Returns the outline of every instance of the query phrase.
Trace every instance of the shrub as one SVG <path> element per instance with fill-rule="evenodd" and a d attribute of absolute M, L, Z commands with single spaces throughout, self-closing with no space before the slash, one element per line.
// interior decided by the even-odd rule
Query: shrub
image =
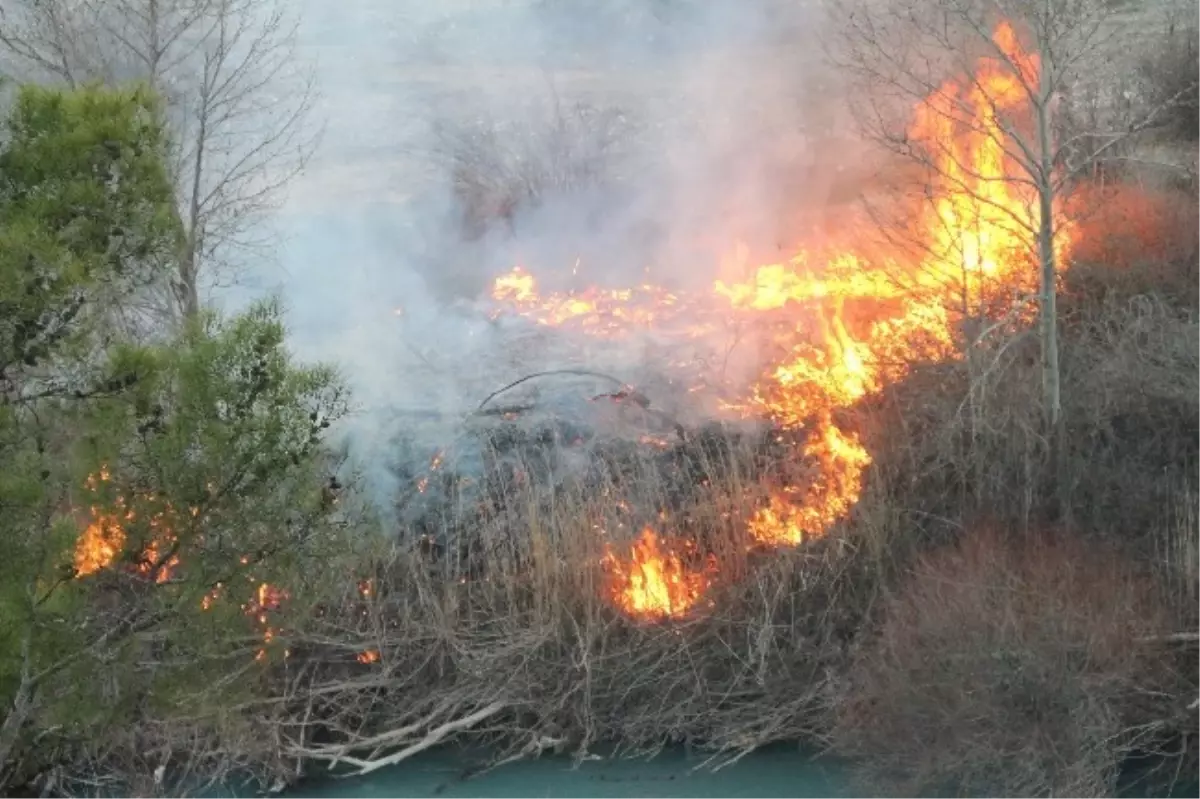
<path fill-rule="evenodd" d="M 883 501 L 929 530 L 988 520 L 1022 530 L 1066 522 L 1085 532 L 1119 531 L 1122 538 L 1142 540 L 1161 524 L 1180 484 L 1194 491 L 1200 448 L 1200 332 L 1197 327 L 1198 238 L 1196 195 L 1112 182 L 1073 188 L 1069 215 L 1075 225 L 1069 262 L 1064 265 L 1059 302 L 1061 386 L 1065 432 L 1064 461 L 1054 464 L 1038 418 L 1042 390 L 1037 333 L 1032 326 L 983 339 L 962 361 L 914 364 L 906 376 L 866 401 L 861 416 L 863 439 L 874 460 L 870 480 L 884 494 Z"/>
<path fill-rule="evenodd" d="M 946 790 L 962 795 L 1104 795 L 1112 793 L 1121 761 L 1144 742 L 1161 709 L 1151 698 L 1172 679 L 1160 655 L 1140 640 L 1169 629 L 1168 617 L 1150 582 L 1112 551 L 1060 537 L 1007 538 L 991 532 L 973 532 L 955 546 L 921 558 L 903 588 L 883 602 L 881 629 L 856 654 L 848 683 L 834 708 L 833 747 L 843 754 L 863 758 L 858 775 L 870 785 L 914 794 Z"/>
<path fill-rule="evenodd" d="M 1126 183 L 1080 187 L 1071 198 L 1076 227 L 1073 232 L 1071 266 L 1066 275 L 1066 312 L 1081 301 L 1094 301 L 1113 296 L 1125 297 L 1154 293 L 1181 307 L 1196 308 L 1200 270 L 1198 209 L 1195 191 L 1165 190 L 1154 191 Z"/>
<path fill-rule="evenodd" d="M 1171 136 L 1186 141 L 1195 142 L 1200 134 L 1200 61 L 1197 50 L 1197 29 L 1194 23 L 1184 25 L 1169 19 L 1167 27 L 1152 54 L 1144 57 L 1138 65 L 1138 76 L 1145 86 L 1146 101 L 1150 107 L 1161 106 L 1165 109 L 1159 120 L 1161 129 Z"/>
<path fill-rule="evenodd" d="M 488 118 L 472 123 L 443 123 L 434 130 L 436 144 L 430 156 L 434 162 L 444 167 L 450 176 L 452 193 L 462 213 L 462 232 L 469 241 L 481 237 L 495 226 L 511 226 L 517 213 L 538 207 L 547 195 L 572 192 L 595 187 L 605 179 L 617 145 L 628 135 L 629 122 L 619 110 L 578 103 L 565 108 L 555 99 L 553 103 L 533 109 L 525 119 L 500 121 Z"/>

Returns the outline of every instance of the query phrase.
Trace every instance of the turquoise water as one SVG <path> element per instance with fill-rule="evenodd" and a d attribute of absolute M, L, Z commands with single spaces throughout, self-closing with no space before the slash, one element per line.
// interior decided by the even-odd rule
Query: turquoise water
<path fill-rule="evenodd" d="M 314 780 L 283 794 L 288 797 L 336 798 L 345 797 L 818 797 L 845 797 L 853 795 L 835 766 L 802 755 L 796 747 L 778 746 L 754 752 L 733 765 L 715 772 L 700 767 L 705 758 L 677 750 L 666 752 L 650 760 L 604 760 L 583 762 L 576 767 L 569 758 L 549 757 L 514 763 L 469 777 L 482 759 L 467 752 L 448 750 L 430 753 L 376 774 L 358 778 Z"/>
<path fill-rule="evenodd" d="M 512 764 L 472 776 L 473 764 L 483 762 L 479 753 L 448 750 L 432 752 L 360 779 L 318 779 L 283 794 L 281 799 L 423 799 L 427 797 L 458 799 L 722 799 L 875 799 L 881 795 L 853 790 L 845 765 L 804 756 L 793 746 L 777 746 L 754 753 L 728 768 L 715 771 L 703 767 L 703 757 L 690 757 L 680 750 L 669 751 L 651 761 L 592 761 L 575 766 L 568 758 L 552 757 Z M 1122 799 L 1147 799 L 1148 794 L 1133 774 L 1129 774 L 1131 784 L 1121 792 Z M 1171 799 L 1200 799 L 1200 786 L 1177 786 Z M 202 799 L 251 799 L 253 792 L 212 792 Z"/>

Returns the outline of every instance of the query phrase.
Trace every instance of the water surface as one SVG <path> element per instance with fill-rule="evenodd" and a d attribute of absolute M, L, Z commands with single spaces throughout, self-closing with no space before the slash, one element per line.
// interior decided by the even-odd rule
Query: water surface
<path fill-rule="evenodd" d="M 430 753 L 366 777 L 317 780 L 296 787 L 283 796 L 302 797 L 560 797 L 851 797 L 847 781 L 836 765 L 804 755 L 794 746 L 777 746 L 751 753 L 734 765 L 715 771 L 702 766 L 706 758 L 674 749 L 649 760 L 608 759 L 574 764 L 570 758 L 546 756 L 536 760 L 516 762 L 471 777 L 479 756 L 450 749 Z"/>

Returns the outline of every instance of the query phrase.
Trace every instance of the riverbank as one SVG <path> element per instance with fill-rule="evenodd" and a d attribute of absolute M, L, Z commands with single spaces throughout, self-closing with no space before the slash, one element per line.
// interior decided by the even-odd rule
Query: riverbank
<path fill-rule="evenodd" d="M 577 763 L 564 756 L 550 756 L 485 769 L 490 757 L 485 750 L 448 746 L 368 777 L 340 779 L 315 772 L 277 795 L 281 799 L 326 799 L 396 797 L 463 799 L 545 796 L 566 797 L 654 797 L 658 799 L 681 797 L 835 797 L 842 799 L 869 795 L 855 788 L 848 764 L 835 758 L 822 757 L 795 744 L 775 744 L 750 753 L 736 763 L 714 771 L 707 757 L 672 747 L 650 759 L 592 759 Z M 1130 760 L 1123 768 L 1116 796 L 1133 799 L 1156 796 L 1173 798 L 1195 796 L 1200 785 L 1182 780 L 1164 792 L 1161 782 L 1143 781 L 1155 764 Z M 205 793 L 208 799 L 248 797 L 260 794 L 234 791 Z"/>
<path fill-rule="evenodd" d="M 486 752 L 452 748 L 433 752 L 417 761 L 370 777 L 341 780 L 313 778 L 284 792 L 281 797 L 310 797 L 314 799 L 339 799 L 343 797 L 509 797 L 547 796 L 576 797 L 849 797 L 854 795 L 841 765 L 802 753 L 796 745 L 776 745 L 752 753 L 736 764 L 713 772 L 707 758 L 681 749 L 670 749 L 651 759 L 593 759 L 576 764 L 568 757 L 552 756 L 508 764 L 488 771 L 477 771 L 487 764 Z"/>

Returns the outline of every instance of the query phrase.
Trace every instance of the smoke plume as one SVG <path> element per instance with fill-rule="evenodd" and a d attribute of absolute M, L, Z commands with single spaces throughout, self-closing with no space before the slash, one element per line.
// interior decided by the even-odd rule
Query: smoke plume
<path fill-rule="evenodd" d="M 816 4 L 762 0 L 528 0 L 517 2 L 354 2 L 307 4 L 304 51 L 317 59 L 323 100 L 317 111 L 327 125 L 321 149 L 294 189 L 281 222 L 286 240 L 280 272 L 260 275 L 257 289 L 277 286 L 287 304 L 294 348 L 301 357 L 335 362 L 354 390 L 359 410 L 344 430 L 347 446 L 384 497 L 393 487 L 383 466 L 403 453 L 401 438 L 420 451 L 453 437 L 456 426 L 491 391 L 526 373 L 565 366 L 573 357 L 542 338 L 488 316 L 482 302 L 494 277 L 521 263 L 549 290 L 591 284 L 619 286 L 645 281 L 682 289 L 708 286 L 740 258 L 748 264 L 786 258 L 791 244 L 819 230 L 848 153 L 837 92 L 820 60 L 821 22 Z M 590 366 L 629 379 L 645 372 L 646 349 L 609 344 L 589 354 Z"/>

